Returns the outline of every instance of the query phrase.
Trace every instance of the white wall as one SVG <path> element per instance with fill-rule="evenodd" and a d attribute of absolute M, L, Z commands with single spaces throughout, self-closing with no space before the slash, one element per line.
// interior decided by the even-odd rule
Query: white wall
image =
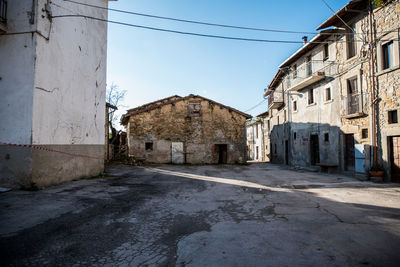
<path fill-rule="evenodd" d="M 30 144 L 31 140 L 32 120 L 32 107 L 33 93 L 35 49 L 36 36 L 31 33 L 26 34 L 4 35 L 0 35 L 0 90 L 1 94 L 0 101 L 0 142 L 8 142 L 22 144 Z M 13 33 L 30 32 L 36 27 L 30 23 L 28 12 L 32 12 L 32 0 L 14 0 L 8 2 L 8 33 Z"/>
<path fill-rule="evenodd" d="M 40 19 L 38 26 L 39 31 L 46 36 L 50 33 L 50 41 L 38 36 L 33 105 L 33 130 L 32 139 L 34 144 L 104 144 L 105 103 L 106 81 L 107 29 L 107 23 L 89 19 L 67 17 L 67 18 L 54 18 L 50 30 L 50 22 L 46 19 Z M 52 7 L 53 15 L 68 14 L 82 14 L 107 20 L 107 11 L 59 1 L 58 4 L 65 8 Z M 107 7 L 107 0 L 93 0 L 91 1 L 80 1 Z M 47 0 L 39 0 L 39 11 L 44 4 Z"/>

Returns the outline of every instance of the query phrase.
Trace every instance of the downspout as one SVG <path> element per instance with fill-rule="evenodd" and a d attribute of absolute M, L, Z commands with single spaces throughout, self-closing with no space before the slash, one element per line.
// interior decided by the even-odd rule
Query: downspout
<path fill-rule="evenodd" d="M 370 82 L 371 86 L 371 107 L 370 105 L 371 111 L 371 117 L 370 121 L 372 150 L 373 156 L 373 165 L 377 164 L 377 144 L 376 121 L 376 105 L 378 99 L 376 95 L 375 72 L 375 45 L 373 23 L 373 13 L 372 4 L 369 0 L 369 17 L 370 37 L 370 41 L 371 57 L 370 61 L 371 67 L 371 78 Z"/>

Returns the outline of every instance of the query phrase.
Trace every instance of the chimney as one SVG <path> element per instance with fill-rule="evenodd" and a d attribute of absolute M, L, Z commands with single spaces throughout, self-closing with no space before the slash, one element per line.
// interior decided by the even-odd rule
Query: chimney
<path fill-rule="evenodd" d="M 303 42 L 303 44 L 307 44 L 308 38 L 307 36 L 303 36 L 302 38 Z"/>

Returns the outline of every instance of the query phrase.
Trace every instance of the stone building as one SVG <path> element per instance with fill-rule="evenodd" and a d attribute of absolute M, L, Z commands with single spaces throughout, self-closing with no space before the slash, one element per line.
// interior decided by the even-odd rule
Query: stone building
<path fill-rule="evenodd" d="M 279 66 L 280 68 L 270 84 L 264 95 L 269 97 L 269 116 L 265 119 L 270 126 L 266 129 L 271 149 L 270 153 L 272 162 L 289 164 L 293 166 L 308 167 L 317 169 L 338 170 L 362 177 L 367 175 L 369 168 L 375 163 L 383 164 L 388 180 L 398 181 L 400 164 L 399 160 L 400 130 L 397 117 L 400 105 L 399 45 L 400 5 L 399 1 L 384 1 L 382 6 L 372 6 L 367 0 L 350 2 L 320 25 L 316 30 L 323 30 L 308 42 L 305 38 L 305 44 Z"/>
<path fill-rule="evenodd" d="M 122 119 L 122 124 L 126 127 L 129 155 L 151 163 L 190 163 L 194 164 L 215 163 L 242 163 L 246 161 L 246 132 L 245 123 L 251 116 L 232 108 L 203 97 L 194 95 L 182 97 L 176 95 L 128 110 Z"/>
<path fill-rule="evenodd" d="M 264 142 L 265 138 L 264 133 L 264 119 L 268 114 L 268 112 L 265 112 L 246 122 L 247 142 L 247 154 L 248 160 L 257 161 L 261 162 L 266 161 L 265 143 Z"/>
<path fill-rule="evenodd" d="M 5 186 L 45 186 L 85 176 L 96 175 L 104 171 L 104 157 L 105 105 L 107 49 L 107 22 L 87 19 L 80 17 L 62 17 L 63 14 L 81 14 L 102 19 L 107 19 L 108 0 L 83 0 L 79 2 L 96 4 L 104 9 L 87 7 L 74 3 L 58 1 L 57 5 L 46 0 L 14 0 L 10 1 L 0 0 L 0 90 L 2 94 L 0 98 L 0 183 Z"/>

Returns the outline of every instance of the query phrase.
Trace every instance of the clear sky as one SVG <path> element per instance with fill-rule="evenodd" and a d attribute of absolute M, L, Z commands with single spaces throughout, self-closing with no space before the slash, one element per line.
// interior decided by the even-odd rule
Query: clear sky
<path fill-rule="evenodd" d="M 243 111 L 255 116 L 267 110 L 266 102 L 252 110 L 248 110 L 263 100 L 263 89 L 267 87 L 278 69 L 278 65 L 299 48 L 302 44 L 261 43 L 218 39 L 174 34 L 109 24 L 108 51 L 108 70 L 107 77 L 108 85 L 113 83 L 126 90 L 127 94 L 124 103 L 128 109 L 176 94 L 182 96 L 197 94 Z M 286 30 L 315 32 L 316 27 L 333 14 L 321 0 L 287 1 L 256 0 L 120 0 L 109 4 L 111 8 L 127 10 L 142 13 L 222 24 L 262 28 Z M 288 34 L 250 31 L 189 24 L 123 14 L 110 11 L 108 19 L 129 23 L 161 28 L 207 34 L 261 39 L 301 41 L 302 34 Z M 326 0 L 335 11 L 341 8 L 348 0 Z M 125 114 L 125 108 L 119 112 Z M 308 34 L 309 39 L 313 36 Z"/>

